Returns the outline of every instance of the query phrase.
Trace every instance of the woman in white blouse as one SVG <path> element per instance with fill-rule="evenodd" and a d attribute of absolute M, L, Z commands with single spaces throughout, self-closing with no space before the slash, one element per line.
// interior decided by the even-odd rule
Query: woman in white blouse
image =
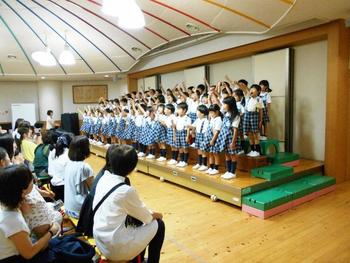
<path fill-rule="evenodd" d="M 148 262 L 151 263 L 159 262 L 161 249 L 164 240 L 165 228 L 162 218 L 162 214 L 150 211 L 140 199 L 135 188 L 126 184 L 123 184 L 116 189 L 104 200 L 95 213 L 94 220 L 93 234 L 98 248 L 108 259 L 114 261 L 131 260 L 143 252 L 148 245 Z M 110 154 L 109 159 L 111 167 L 111 171 L 106 170 L 103 176 L 98 182 L 93 203 L 93 209 L 114 186 L 125 182 L 125 178 L 135 169 L 138 159 L 136 151 L 130 145 L 120 145 L 113 150 Z M 128 218 L 132 217 L 144 223 L 138 227 L 126 224 Z"/>

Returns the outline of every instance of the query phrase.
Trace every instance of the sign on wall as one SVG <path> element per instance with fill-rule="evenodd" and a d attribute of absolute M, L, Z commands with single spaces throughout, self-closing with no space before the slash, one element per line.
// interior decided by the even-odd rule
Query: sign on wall
<path fill-rule="evenodd" d="M 76 104 L 83 104 L 98 103 L 100 98 L 108 98 L 108 86 L 106 85 L 74 85 L 73 87 L 72 85 L 73 97 L 73 103 Z"/>

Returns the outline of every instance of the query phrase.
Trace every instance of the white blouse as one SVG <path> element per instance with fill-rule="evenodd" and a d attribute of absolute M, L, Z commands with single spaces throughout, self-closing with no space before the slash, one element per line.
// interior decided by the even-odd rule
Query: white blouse
<path fill-rule="evenodd" d="M 113 192 L 102 204 L 96 212 L 94 219 L 93 233 L 96 244 L 99 249 L 108 259 L 118 261 L 129 260 L 135 257 L 144 250 L 156 234 L 158 227 L 157 221 L 153 219 L 151 212 L 140 199 L 136 191 L 132 186 L 122 185 Z M 93 208 L 96 206 L 109 190 L 116 185 L 125 181 L 124 177 L 118 176 L 106 171 L 99 181 L 97 185 L 95 196 L 93 202 Z M 127 214 L 143 222 L 145 224 L 139 227 L 125 226 L 125 221 Z"/>

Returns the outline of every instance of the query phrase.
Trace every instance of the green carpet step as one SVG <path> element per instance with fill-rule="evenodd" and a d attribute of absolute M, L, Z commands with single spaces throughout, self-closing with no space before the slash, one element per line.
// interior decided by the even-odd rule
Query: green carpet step
<path fill-rule="evenodd" d="M 255 193 L 243 197 L 242 203 L 251 207 L 261 210 L 267 210 L 299 198 L 314 192 L 335 184 L 335 180 L 333 177 L 325 176 L 319 174 L 315 174 L 297 180 Z"/>
<path fill-rule="evenodd" d="M 300 158 L 299 154 L 295 153 L 283 152 L 281 152 L 276 154 L 270 155 L 268 155 L 268 157 L 269 161 L 273 164 L 281 164 L 291 162 L 297 160 L 301 159 Z"/>
<path fill-rule="evenodd" d="M 251 175 L 255 177 L 266 179 L 266 180 L 271 181 L 277 180 L 279 179 L 288 177 L 293 175 L 293 170 L 295 170 L 291 167 L 283 166 L 278 164 L 274 164 L 276 165 L 272 165 L 263 167 L 256 168 L 251 171 Z"/>

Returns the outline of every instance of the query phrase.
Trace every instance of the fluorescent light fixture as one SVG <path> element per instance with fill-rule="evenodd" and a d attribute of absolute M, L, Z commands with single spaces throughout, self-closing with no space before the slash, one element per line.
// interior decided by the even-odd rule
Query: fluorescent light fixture
<path fill-rule="evenodd" d="M 76 62 L 74 57 L 67 44 L 65 44 L 64 49 L 61 53 L 59 59 L 59 63 L 63 65 L 74 65 Z"/>
<path fill-rule="evenodd" d="M 130 29 L 136 29 L 141 28 L 145 26 L 145 20 L 142 11 L 139 7 L 134 0 L 103 0 L 102 11 L 106 14 L 111 16 L 118 17 L 118 25 L 123 28 Z"/>
<path fill-rule="evenodd" d="M 45 51 L 37 51 L 32 53 L 32 58 L 41 65 L 44 66 L 48 67 L 57 65 L 56 61 L 52 54 L 51 53 L 50 49 L 47 47 Z"/>

